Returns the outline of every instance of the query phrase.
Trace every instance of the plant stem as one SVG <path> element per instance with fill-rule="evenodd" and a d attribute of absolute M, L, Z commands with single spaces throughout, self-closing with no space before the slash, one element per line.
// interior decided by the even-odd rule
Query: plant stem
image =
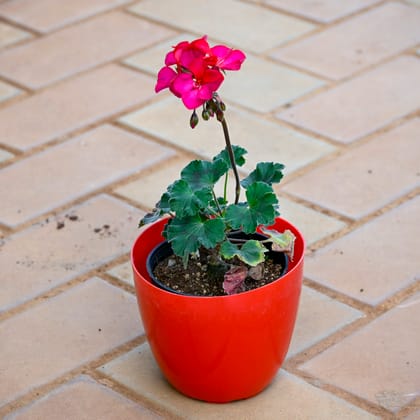
<path fill-rule="evenodd" d="M 227 201 L 227 194 L 228 178 L 228 171 L 225 176 L 224 185 L 224 194 L 223 196 L 225 204 Z"/>
<path fill-rule="evenodd" d="M 240 191 L 241 186 L 240 185 L 240 181 L 238 172 L 235 160 L 234 154 L 230 140 L 229 132 L 228 131 L 228 127 L 225 119 L 224 116 L 223 117 L 220 121 L 222 125 L 225 139 L 226 146 L 231 164 L 235 179 L 235 185 L 236 183 L 235 192 L 235 203 L 236 205 L 239 201 Z"/>
<path fill-rule="evenodd" d="M 213 199 L 216 205 L 218 210 L 219 216 L 223 216 L 223 214 L 222 209 L 221 209 L 217 199 L 217 197 L 214 191 L 214 189 L 212 189 L 212 191 Z"/>

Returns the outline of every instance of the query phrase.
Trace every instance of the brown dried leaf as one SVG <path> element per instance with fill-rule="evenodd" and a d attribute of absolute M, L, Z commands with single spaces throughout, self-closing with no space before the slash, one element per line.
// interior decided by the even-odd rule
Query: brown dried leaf
<path fill-rule="evenodd" d="M 256 266 L 249 269 L 248 274 L 251 278 L 258 281 L 262 279 L 263 275 L 264 264 L 262 263 L 261 263 Z"/>
<path fill-rule="evenodd" d="M 238 293 L 243 290 L 243 283 L 248 275 L 248 271 L 247 267 L 243 266 L 233 266 L 225 273 L 224 277 L 223 288 L 225 292 L 229 295 Z"/>

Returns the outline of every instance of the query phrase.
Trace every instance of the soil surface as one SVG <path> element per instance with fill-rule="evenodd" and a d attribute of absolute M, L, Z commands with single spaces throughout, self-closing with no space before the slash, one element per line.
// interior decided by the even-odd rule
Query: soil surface
<path fill-rule="evenodd" d="M 223 289 L 224 271 L 220 272 L 218 276 L 208 276 L 209 266 L 206 261 L 202 261 L 198 258 L 190 258 L 186 270 L 184 267 L 180 258 L 172 255 L 159 262 L 154 270 L 155 277 L 159 279 L 161 283 L 179 293 L 197 296 L 222 296 L 227 294 Z M 247 277 L 244 283 L 244 292 L 261 287 L 272 282 L 281 276 L 282 267 L 279 263 L 274 263 L 270 258 L 264 262 L 262 280 L 257 280 Z M 229 263 L 238 264 L 236 260 Z"/>

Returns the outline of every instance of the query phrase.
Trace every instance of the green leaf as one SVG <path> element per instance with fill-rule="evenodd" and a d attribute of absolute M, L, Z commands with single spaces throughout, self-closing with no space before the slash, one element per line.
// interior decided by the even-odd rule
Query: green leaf
<path fill-rule="evenodd" d="M 171 211 L 169 201 L 171 197 L 170 193 L 168 192 L 172 186 L 173 185 L 169 186 L 167 191 L 166 192 L 162 194 L 160 201 L 156 204 L 156 207 L 161 209 L 163 211 L 161 212 L 167 213 Z"/>
<path fill-rule="evenodd" d="M 161 217 L 162 213 L 161 209 L 159 208 L 154 208 L 152 211 L 144 215 L 142 219 L 140 219 L 138 226 L 139 228 L 142 227 L 147 224 L 152 223 L 159 219 Z"/>
<path fill-rule="evenodd" d="M 267 162 L 262 162 L 257 164 L 256 169 L 249 174 L 246 178 L 241 181 L 241 185 L 246 189 L 254 182 L 263 182 L 269 185 L 280 182 L 283 176 L 282 170 L 284 169 L 284 165 L 279 163 Z"/>
<path fill-rule="evenodd" d="M 220 251 L 222 256 L 227 259 L 230 259 L 236 256 L 242 261 L 247 264 L 251 266 L 255 266 L 264 261 L 264 253 L 267 252 L 267 248 L 259 241 L 255 240 L 249 240 L 240 247 L 228 241 L 222 243 Z"/>
<path fill-rule="evenodd" d="M 246 191 L 247 203 L 234 204 L 227 207 L 225 219 L 227 223 L 234 229 L 241 229 L 246 233 L 254 233 L 258 225 L 267 225 L 272 224 L 277 213 L 277 205 L 278 201 L 271 186 L 262 182 L 255 182 L 248 187 Z"/>
<path fill-rule="evenodd" d="M 235 161 L 236 165 L 240 167 L 244 165 L 245 164 L 245 160 L 244 155 L 247 154 L 247 150 L 239 146 L 233 145 L 232 144 L 232 148 L 234 153 Z M 213 162 L 220 159 L 224 161 L 230 170 L 230 168 L 232 168 L 228 152 L 227 153 L 226 147 L 225 149 L 213 158 Z"/>
<path fill-rule="evenodd" d="M 225 217 L 227 224 L 233 229 L 243 229 L 247 233 L 253 233 L 257 225 L 253 217 L 253 215 L 246 203 L 241 203 L 237 204 L 233 204 L 228 206 L 226 210 Z M 252 227 L 255 225 L 255 228 Z"/>
<path fill-rule="evenodd" d="M 213 188 L 217 181 L 228 171 L 228 167 L 224 161 L 219 160 L 211 162 L 203 160 L 194 160 L 187 165 L 181 172 L 181 179 L 187 182 L 193 191 L 200 190 L 204 188 Z"/>
<path fill-rule="evenodd" d="M 213 197 L 211 189 L 203 189 L 194 192 L 186 181 L 181 179 L 172 184 L 169 193 L 169 205 L 171 210 L 176 213 L 178 217 L 192 216 L 198 213 L 202 209 L 206 208 Z"/>
<path fill-rule="evenodd" d="M 224 240 L 225 236 L 224 228 L 225 226 L 223 220 L 219 218 L 207 219 L 203 218 L 198 215 L 181 218 L 177 217 L 169 221 L 165 230 L 165 238 L 171 243 L 174 253 L 182 258 L 185 266 L 187 264 L 189 255 L 198 250 L 201 245 L 209 249 L 213 248 L 219 243 Z"/>

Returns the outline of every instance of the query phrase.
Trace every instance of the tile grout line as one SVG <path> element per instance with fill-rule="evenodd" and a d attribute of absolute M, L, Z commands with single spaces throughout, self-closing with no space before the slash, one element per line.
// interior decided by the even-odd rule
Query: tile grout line
<path fill-rule="evenodd" d="M 146 341 L 145 335 L 143 334 L 113 348 L 99 356 L 62 374 L 58 377 L 52 380 L 28 390 L 27 392 L 4 405 L 0 407 L 0 417 L 4 416 L 11 413 L 36 401 L 44 396 L 48 395 L 51 391 L 83 374 L 87 374 L 91 377 L 91 373 L 95 372 L 98 367 L 130 351 L 134 348 L 140 345 Z"/>
<path fill-rule="evenodd" d="M 152 410 L 156 410 L 160 414 L 166 416 L 165 418 L 177 420 L 178 419 L 183 419 L 183 417 L 177 416 L 171 412 L 161 405 L 146 396 L 137 393 L 121 383 L 106 374 L 102 372 L 97 369 L 90 372 L 90 376 L 100 383 L 116 391 L 135 402 L 140 403 L 145 403 L 146 407 L 150 407 Z"/>
<path fill-rule="evenodd" d="M 341 17 L 334 19 L 330 21 L 321 21 L 306 15 L 295 12 L 291 10 L 287 10 L 284 6 L 279 6 L 277 7 L 268 3 L 265 3 L 264 0 L 238 0 L 243 3 L 255 5 L 273 12 L 278 13 L 297 19 L 302 20 L 308 23 L 324 27 L 332 27 L 336 26 L 341 23 L 363 14 L 371 10 L 379 7 L 383 5 L 395 1 L 393 0 L 382 0 L 377 3 L 372 4 L 367 6 L 362 6 L 362 8 L 358 10 L 352 11 L 345 15 Z"/>

